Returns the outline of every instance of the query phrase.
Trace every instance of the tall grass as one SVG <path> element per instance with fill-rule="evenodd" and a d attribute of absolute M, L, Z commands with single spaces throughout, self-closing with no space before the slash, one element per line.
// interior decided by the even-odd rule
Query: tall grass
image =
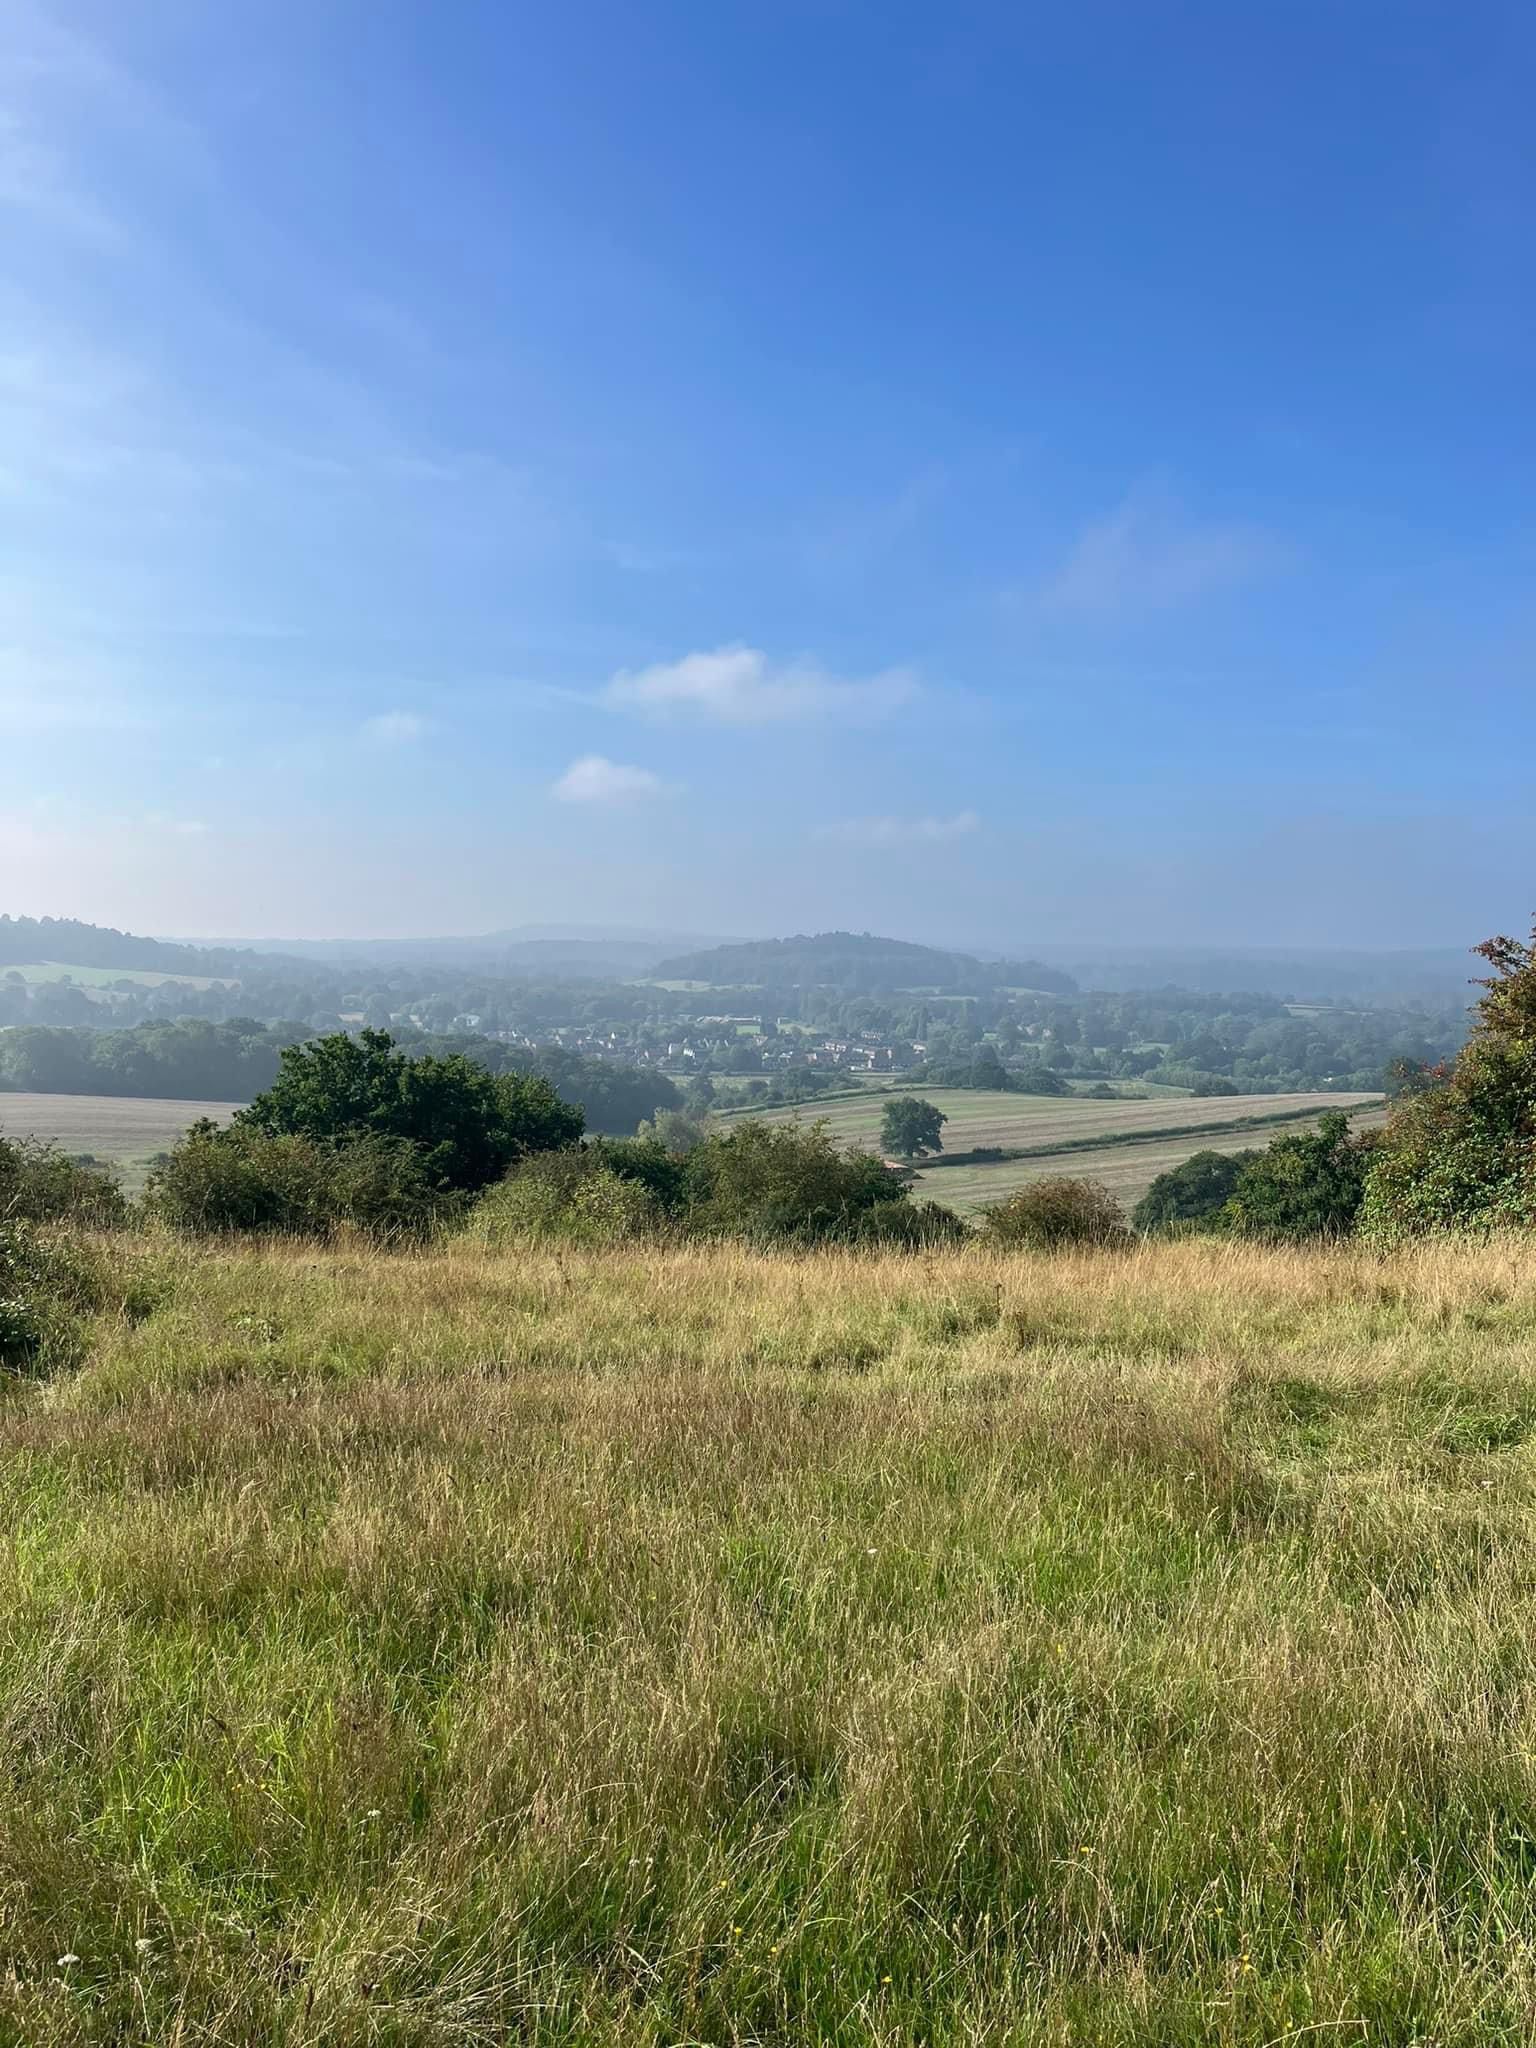
<path fill-rule="evenodd" d="M 215 2044 L 1106 2043 L 1526 2043 L 1536 2008 L 1536 1265 L 1520 1244 L 1388 1258 L 1191 1243 L 1096 1255 L 777 1258 L 701 1247 L 643 1253 L 146 1249 L 163 1280 L 154 1314 L 100 1325 L 87 1363 L 46 1386 L 14 1386 L 0 1411 L 0 1759 L 0 2041 Z"/>

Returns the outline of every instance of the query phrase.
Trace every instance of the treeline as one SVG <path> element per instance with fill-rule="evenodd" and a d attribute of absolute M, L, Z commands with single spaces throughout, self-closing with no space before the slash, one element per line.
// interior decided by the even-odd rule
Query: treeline
<path fill-rule="evenodd" d="M 282 1051 L 318 1035 L 296 1021 L 267 1025 L 246 1017 L 219 1023 L 198 1019 L 148 1023 L 121 1032 L 94 1032 L 70 1028 L 22 1027 L 0 1032 L 0 1090 L 130 1096 L 246 1103 L 276 1081 Z M 539 1075 L 583 1112 L 588 1130 L 606 1133 L 632 1132 L 643 1121 L 680 1104 L 679 1090 L 665 1074 L 585 1056 L 556 1047 L 527 1049 L 469 1035 L 404 1034 L 398 1042 L 411 1054 L 463 1055 L 493 1074 Z"/>
<path fill-rule="evenodd" d="M 151 939 L 70 919 L 0 915 L 0 967 L 56 961 L 82 967 L 163 972 L 199 976 L 238 975 L 261 957 L 242 949 L 206 948 Z"/>

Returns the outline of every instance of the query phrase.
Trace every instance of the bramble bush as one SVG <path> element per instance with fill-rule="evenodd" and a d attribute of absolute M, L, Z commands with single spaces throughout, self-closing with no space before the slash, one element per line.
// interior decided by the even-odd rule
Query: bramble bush
<path fill-rule="evenodd" d="M 40 1378 L 77 1364 L 84 1353 L 88 1316 L 110 1309 L 136 1318 L 153 1307 L 161 1291 L 148 1267 L 120 1263 L 95 1241 L 76 1238 L 62 1230 L 23 1221 L 0 1221 L 0 1371 Z"/>
<path fill-rule="evenodd" d="M 265 1232 L 280 1234 L 323 1234 L 344 1225 L 384 1240 L 418 1237 L 463 1205 L 463 1198 L 434 1185 L 421 1151 L 407 1140 L 378 1136 L 359 1137 L 348 1143 L 330 1143 L 296 1133 L 275 1134 L 237 1123 L 224 1129 L 201 1119 L 149 1177 L 145 1209 L 177 1229 L 196 1233 Z"/>
<path fill-rule="evenodd" d="M 129 1209 L 113 1170 L 70 1158 L 55 1146 L 31 1139 L 9 1140 L 0 1137 L 0 1222 L 17 1221 L 36 1223 L 69 1220 L 89 1228 L 112 1228 L 127 1222 Z"/>
<path fill-rule="evenodd" d="M 1122 1210 L 1108 1189 L 1095 1180 L 1053 1175 L 1028 1184 L 1006 1200 L 982 1212 L 982 1227 L 988 1239 L 1003 1248 L 1051 1249 L 1078 1246 L 1114 1247 L 1129 1244 L 1131 1235 Z"/>

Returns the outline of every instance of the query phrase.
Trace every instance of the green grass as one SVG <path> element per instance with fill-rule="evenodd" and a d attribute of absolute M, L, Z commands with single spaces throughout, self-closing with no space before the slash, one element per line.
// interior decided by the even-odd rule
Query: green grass
<path fill-rule="evenodd" d="M 1536 1994 L 1536 1272 L 1523 1245 L 1391 1258 L 1192 1244 L 1089 1257 L 774 1258 L 699 1249 L 609 1255 L 180 1250 L 145 1242 L 161 1305 L 144 1320 L 103 1325 L 86 1365 L 51 1385 L 14 1385 L 0 1411 L 1 2038 L 5 2043 L 354 2044 L 1097 2044 L 1097 2048 L 1264 2048 L 1314 2038 L 1464 2048 L 1528 2042 Z"/>

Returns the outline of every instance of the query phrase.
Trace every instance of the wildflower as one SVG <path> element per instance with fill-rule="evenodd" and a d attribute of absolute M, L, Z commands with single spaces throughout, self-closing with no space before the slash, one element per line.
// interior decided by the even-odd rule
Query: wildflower
<path fill-rule="evenodd" d="M 733 1936 L 740 1937 L 743 1931 L 742 1925 L 733 1925 L 732 1932 Z"/>
<path fill-rule="evenodd" d="M 892 1977 L 888 1974 L 883 1976 L 880 1980 L 882 1985 L 889 1985 L 892 1981 Z"/>
<path fill-rule="evenodd" d="M 154 1945 L 149 1937 L 139 1937 L 135 1943 L 136 1951 L 141 1954 L 147 1953 Z"/>
<path fill-rule="evenodd" d="M 57 1958 L 57 1967 L 67 1967 L 79 1963 L 82 1959 L 77 1953 L 70 1951 Z"/>

